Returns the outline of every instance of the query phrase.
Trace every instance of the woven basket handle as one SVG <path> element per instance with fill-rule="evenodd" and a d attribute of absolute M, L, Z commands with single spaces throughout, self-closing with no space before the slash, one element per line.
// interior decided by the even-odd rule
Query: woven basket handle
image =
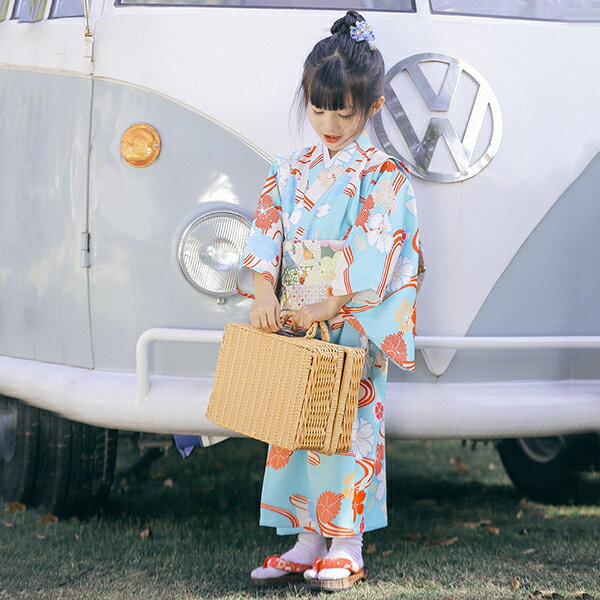
<path fill-rule="evenodd" d="M 330 341 L 330 337 L 329 333 L 328 328 L 325 321 L 320 321 L 312 324 L 310 328 L 306 332 L 305 336 L 308 340 L 314 338 L 317 332 L 317 329 L 320 325 L 321 331 L 321 337 L 323 341 L 328 342 Z M 282 322 L 284 326 L 287 322 L 296 312 L 288 309 L 283 309 L 286 314 L 282 314 Z"/>

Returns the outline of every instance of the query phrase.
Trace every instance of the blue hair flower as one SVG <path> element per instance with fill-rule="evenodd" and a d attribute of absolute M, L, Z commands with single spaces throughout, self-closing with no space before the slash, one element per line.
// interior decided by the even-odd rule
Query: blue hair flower
<path fill-rule="evenodd" d="M 371 51 L 376 49 L 375 40 L 375 36 L 371 28 L 366 21 L 358 21 L 355 25 L 350 27 L 350 35 L 354 41 L 359 42 L 366 41 Z"/>

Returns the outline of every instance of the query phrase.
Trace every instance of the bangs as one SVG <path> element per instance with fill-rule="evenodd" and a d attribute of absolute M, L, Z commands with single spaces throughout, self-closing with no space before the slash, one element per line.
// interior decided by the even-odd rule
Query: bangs
<path fill-rule="evenodd" d="M 344 77 L 341 61 L 337 57 L 333 60 L 328 60 L 318 68 L 314 70 L 311 79 L 305 82 L 305 95 L 313 106 L 322 110 L 331 110 L 335 111 L 349 108 L 347 105 L 351 97 L 350 90 Z"/>

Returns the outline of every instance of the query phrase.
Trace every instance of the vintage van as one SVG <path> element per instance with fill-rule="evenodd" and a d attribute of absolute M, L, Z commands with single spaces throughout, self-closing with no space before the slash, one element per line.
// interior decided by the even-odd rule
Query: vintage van
<path fill-rule="evenodd" d="M 115 0 L 0 0 L 0 489 L 3 497 L 63 515 L 92 510 L 107 495 L 113 475 L 118 431 L 200 435 L 207 445 L 229 434 L 204 418 L 221 334 L 226 322 L 247 319 L 250 301 L 236 292 L 237 262 L 271 157 L 314 142 L 308 127 L 299 135 L 289 112 L 306 53 L 348 7 L 361 11 L 375 30 L 387 67 L 386 107 L 370 127 L 371 139 L 409 165 L 417 198 L 427 272 L 419 298 L 416 374 L 391 370 L 387 402 L 387 433 L 394 438 L 495 440 L 506 469 L 520 491 L 553 502 L 576 499 L 580 470 L 598 466 L 600 421 L 600 128 L 597 123 L 600 82 L 596 58 L 600 49 L 600 6 L 597 1 L 505 0 Z"/>

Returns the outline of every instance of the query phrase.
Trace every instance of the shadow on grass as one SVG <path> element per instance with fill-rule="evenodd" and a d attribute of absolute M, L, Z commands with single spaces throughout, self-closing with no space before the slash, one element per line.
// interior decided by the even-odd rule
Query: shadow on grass
<path fill-rule="evenodd" d="M 285 551 L 294 542 L 291 536 L 279 536 L 271 529 L 258 526 L 259 501 L 267 446 L 252 440 L 228 440 L 183 460 L 175 452 L 161 459 L 139 477 L 117 482 L 108 504 L 101 515 L 79 522 L 66 521 L 41 527 L 37 523 L 39 516 L 28 511 L 15 515 L 0 515 L 9 525 L 0 527 L 0 550 L 10 554 L 12 561 L 0 561 L 0 599 L 55 598 L 85 600 L 171 599 L 175 600 L 271 598 L 292 598 L 310 595 L 302 586 L 263 590 L 253 587 L 248 573 L 268 555 Z M 372 573 L 370 583 L 344 594 L 345 600 L 393 598 L 440 600 L 448 596 L 468 600 L 524 600 L 536 589 L 554 589 L 572 597 L 579 588 L 595 595 L 599 585 L 594 572 L 600 568 L 597 551 L 600 534 L 600 507 L 555 507 L 523 502 L 508 480 L 491 446 L 474 453 L 456 443 L 392 442 L 388 444 L 388 487 L 389 527 L 365 534 L 365 558 Z M 137 459 L 135 450 L 125 442 L 118 451 L 121 471 Z M 514 591 L 510 585 L 514 576 L 520 576 L 523 588 Z"/>

